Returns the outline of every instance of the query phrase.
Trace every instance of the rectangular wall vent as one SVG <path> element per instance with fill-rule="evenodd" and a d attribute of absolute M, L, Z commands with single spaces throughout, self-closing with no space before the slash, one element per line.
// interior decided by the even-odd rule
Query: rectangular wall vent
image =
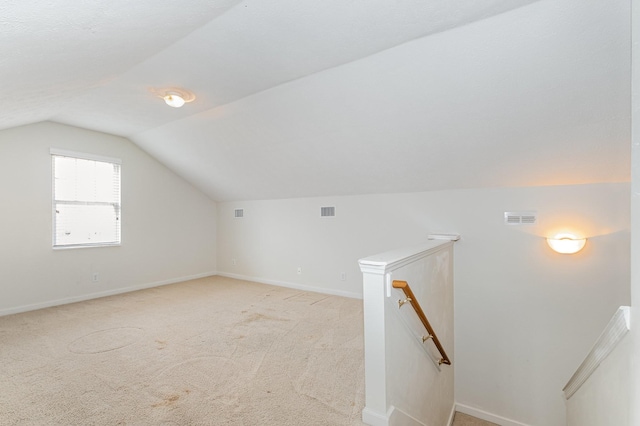
<path fill-rule="evenodd" d="M 234 212 L 234 217 L 237 218 L 243 218 L 244 216 L 244 210 L 242 209 L 235 209 Z"/>
<path fill-rule="evenodd" d="M 335 207 L 321 207 L 321 217 L 331 217 L 335 216 Z"/>
<path fill-rule="evenodd" d="M 512 225 L 529 225 L 537 223 L 537 213 L 529 211 L 530 212 L 504 212 L 504 220 L 505 224 Z"/>

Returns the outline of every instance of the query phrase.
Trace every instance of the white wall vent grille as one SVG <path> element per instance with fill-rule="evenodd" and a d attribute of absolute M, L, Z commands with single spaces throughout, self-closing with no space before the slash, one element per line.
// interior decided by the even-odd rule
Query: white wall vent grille
<path fill-rule="evenodd" d="M 321 207 L 321 217 L 334 217 L 335 215 L 335 207 L 331 206 L 333 207 Z"/>
<path fill-rule="evenodd" d="M 505 224 L 512 225 L 531 225 L 537 223 L 537 212 L 504 212 L 504 220 Z"/>
<path fill-rule="evenodd" d="M 234 217 L 237 218 L 243 218 L 244 216 L 244 210 L 242 209 L 235 209 L 234 212 Z"/>

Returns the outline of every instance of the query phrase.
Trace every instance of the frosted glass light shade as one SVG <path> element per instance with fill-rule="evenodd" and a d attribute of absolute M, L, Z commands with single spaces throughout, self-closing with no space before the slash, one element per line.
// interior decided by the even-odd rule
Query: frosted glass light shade
<path fill-rule="evenodd" d="M 547 238 L 547 242 L 550 247 L 555 251 L 562 254 L 573 254 L 579 252 L 585 246 L 586 242 L 586 238 L 577 238 L 576 236 L 569 234 L 560 234 L 552 238 Z"/>
<path fill-rule="evenodd" d="M 166 104 L 170 106 L 175 108 L 179 108 L 183 106 L 185 104 L 185 100 L 181 96 L 177 94 L 170 93 L 166 95 L 162 98 L 164 99 Z"/>

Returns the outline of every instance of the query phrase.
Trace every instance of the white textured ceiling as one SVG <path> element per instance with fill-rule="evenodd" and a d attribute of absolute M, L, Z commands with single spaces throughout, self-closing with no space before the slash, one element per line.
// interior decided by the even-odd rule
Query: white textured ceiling
<path fill-rule="evenodd" d="M 0 57 L 0 129 L 48 119 L 127 137 L 217 200 L 231 200 L 417 191 L 460 188 L 568 184 L 629 181 L 630 169 L 630 3 L 625 0 L 346 0 L 223 0 L 160 0 L 69 2 L 34 0 L 0 2 L 0 37 L 3 53 Z M 167 108 L 152 90 L 168 87 L 187 87 L 198 99 L 180 109 Z"/>

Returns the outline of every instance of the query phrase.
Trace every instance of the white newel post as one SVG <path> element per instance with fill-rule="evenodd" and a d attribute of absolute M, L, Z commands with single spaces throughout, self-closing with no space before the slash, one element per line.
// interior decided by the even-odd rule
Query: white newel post
<path fill-rule="evenodd" d="M 391 426 L 399 412 L 394 414 L 393 397 L 390 393 L 388 376 L 396 366 L 389 365 L 392 358 L 397 358 L 397 347 L 395 351 L 387 341 L 390 333 L 397 332 L 390 326 L 398 317 L 388 309 L 390 305 L 386 299 L 391 295 L 391 287 L 394 271 L 398 271 L 396 279 L 405 279 L 406 274 L 418 265 L 423 265 L 427 256 L 449 250 L 453 243 L 449 241 L 430 241 L 422 245 L 406 249 L 397 250 L 361 259 L 359 263 L 363 276 L 364 332 L 365 364 L 365 407 L 362 413 L 363 422 L 372 426 Z M 424 424 L 419 422 L 410 424 Z"/>

